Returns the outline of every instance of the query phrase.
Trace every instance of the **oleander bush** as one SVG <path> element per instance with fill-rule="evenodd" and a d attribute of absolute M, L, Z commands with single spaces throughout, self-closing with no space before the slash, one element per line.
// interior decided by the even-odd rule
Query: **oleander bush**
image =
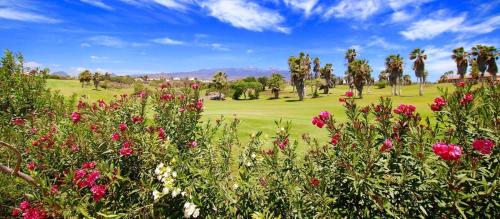
<path fill-rule="evenodd" d="M 199 83 L 178 87 L 167 84 L 162 84 L 154 91 L 143 91 L 133 95 L 122 95 L 109 102 L 102 101 L 92 102 L 85 97 L 63 101 L 42 86 L 41 103 L 34 105 L 29 113 L 15 113 L 2 109 L 2 152 L 0 163 L 15 170 L 17 151 L 21 156 L 22 164 L 18 172 L 4 171 L 0 178 L 0 215 L 15 218 L 64 218 L 68 217 L 127 218 L 289 218 L 392 217 L 410 218 L 419 217 L 453 218 L 464 217 L 497 218 L 500 214 L 499 171 L 498 144 L 500 133 L 500 85 L 496 84 L 476 88 L 460 83 L 452 90 L 444 90 L 429 106 L 434 112 L 433 118 L 422 118 L 411 104 L 394 107 L 390 98 L 381 98 L 376 105 L 359 106 L 349 91 L 339 100 L 344 106 L 348 121 L 339 123 L 327 110 L 312 117 L 312 124 L 331 138 L 328 142 L 321 142 L 304 134 L 301 140 L 289 134 L 291 127 L 289 122 L 277 120 L 271 146 L 260 131 L 252 135 L 248 144 L 242 145 L 237 138 L 239 119 L 207 121 L 201 120 L 204 102 L 200 97 Z M 23 83 L 11 87 L 13 99 L 18 98 L 28 85 Z M 35 74 L 6 74 L 2 69 L 2 76 L 14 80 L 25 77 L 40 77 Z M 309 147 L 308 152 L 301 157 L 295 150 L 299 147 Z M 241 153 L 235 158 L 235 148 Z"/>

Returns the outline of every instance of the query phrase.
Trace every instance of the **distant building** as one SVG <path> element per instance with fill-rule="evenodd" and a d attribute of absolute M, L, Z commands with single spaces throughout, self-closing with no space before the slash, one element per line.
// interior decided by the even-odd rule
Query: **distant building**
<path fill-rule="evenodd" d="M 451 83 L 456 83 L 460 81 L 460 76 L 458 75 L 450 75 L 446 77 L 446 82 Z M 485 72 L 485 74 L 483 78 L 487 79 L 491 79 L 492 77 L 491 73 Z M 474 79 L 470 74 L 466 74 L 464 78 L 466 80 L 472 80 Z M 496 77 L 496 81 L 500 81 L 500 75 L 497 75 Z M 478 80 L 481 78 L 480 74 Z"/>

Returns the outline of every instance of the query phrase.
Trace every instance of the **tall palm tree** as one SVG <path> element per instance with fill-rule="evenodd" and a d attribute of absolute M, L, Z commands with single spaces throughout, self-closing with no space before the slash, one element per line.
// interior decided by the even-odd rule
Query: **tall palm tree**
<path fill-rule="evenodd" d="M 458 47 L 460 48 L 455 48 L 451 57 L 456 63 L 457 69 L 457 73 L 460 77 L 461 80 L 463 80 L 467 72 L 468 65 L 469 53 L 466 52 L 463 47 Z"/>
<path fill-rule="evenodd" d="M 315 74 L 314 78 L 318 78 L 320 75 L 321 68 L 320 63 L 320 59 L 317 57 L 315 57 L 313 62 L 314 64 L 313 70 L 315 73 Z"/>
<path fill-rule="evenodd" d="M 498 68 L 496 62 L 499 56 L 499 53 L 495 47 L 491 46 L 489 49 L 489 53 L 488 54 L 489 56 L 487 62 L 488 67 L 486 71 L 489 72 L 492 77 L 493 82 L 497 81 L 496 80 L 496 76 L 498 72 Z"/>
<path fill-rule="evenodd" d="M 307 75 L 306 76 L 306 77 L 309 81 L 312 77 L 311 72 L 312 69 L 311 66 L 311 59 L 309 55 L 310 54 L 306 54 L 306 56 L 304 60 L 303 58 L 304 63 L 303 64 Z"/>
<path fill-rule="evenodd" d="M 415 72 L 415 76 L 418 78 L 420 86 L 419 91 L 419 95 L 423 97 L 423 86 L 425 82 L 424 71 L 425 73 L 425 60 L 427 59 L 427 55 L 425 54 L 425 50 L 417 48 L 410 53 L 410 60 L 415 60 L 414 62 L 413 69 Z"/>
<path fill-rule="evenodd" d="M 299 97 L 299 100 L 303 101 L 305 94 L 305 79 L 309 76 L 310 68 L 310 60 L 306 60 L 309 58 L 302 52 L 301 52 L 298 57 L 291 56 L 288 60 L 289 68 L 291 76 L 292 83 L 295 87 Z"/>
<path fill-rule="evenodd" d="M 371 67 L 366 59 L 361 59 L 359 60 L 355 60 L 350 63 L 349 66 L 351 70 L 353 82 L 354 87 L 355 87 L 358 92 L 359 97 L 362 98 L 362 94 L 363 88 L 367 81 L 369 81 L 371 77 L 372 68 Z"/>
<path fill-rule="evenodd" d="M 329 92 L 329 87 L 330 89 L 333 85 L 332 77 L 333 75 L 333 68 L 332 64 L 328 63 L 322 68 L 321 69 L 321 79 L 322 77 L 325 81 L 324 85 L 322 87 L 324 94 L 328 94 Z"/>
<path fill-rule="evenodd" d="M 386 70 L 389 74 L 389 80 L 391 84 L 392 88 L 392 94 L 396 96 L 401 94 L 401 86 L 400 84 L 403 72 L 403 57 L 402 57 L 398 54 L 396 55 L 389 55 L 386 59 L 385 66 L 386 64 Z"/>
<path fill-rule="evenodd" d="M 349 86 L 350 91 L 354 90 L 353 89 L 353 82 L 352 73 L 350 67 L 350 63 L 352 63 L 356 58 L 357 54 L 355 49 L 353 48 L 351 48 L 347 50 L 345 54 L 345 58 L 347 61 L 347 66 L 346 77 L 347 83 Z"/>
<path fill-rule="evenodd" d="M 487 69 L 488 70 L 492 70 L 495 75 L 495 77 L 498 70 L 496 64 L 496 57 L 498 57 L 498 53 L 496 48 L 493 46 L 481 45 L 477 45 L 474 47 L 472 47 L 472 55 L 476 60 L 477 67 L 481 75 L 481 79 L 483 86 L 484 84 L 484 75 Z M 490 69 L 489 64 L 492 64 L 491 68 Z"/>
<path fill-rule="evenodd" d="M 406 73 L 403 77 L 404 86 L 405 85 L 411 85 L 412 81 L 411 80 L 411 76 L 407 74 Z"/>
<path fill-rule="evenodd" d="M 222 92 L 227 86 L 228 82 L 227 75 L 225 72 L 219 71 L 213 77 L 213 81 L 212 81 L 215 87 L 219 94 L 218 100 L 222 100 Z"/>

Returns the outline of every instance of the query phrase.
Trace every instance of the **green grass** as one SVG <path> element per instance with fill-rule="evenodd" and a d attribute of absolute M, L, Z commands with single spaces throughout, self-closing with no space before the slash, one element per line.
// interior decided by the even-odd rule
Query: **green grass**
<path fill-rule="evenodd" d="M 275 121 L 282 119 L 284 121 L 290 121 L 292 125 L 291 133 L 293 138 L 299 140 L 303 133 L 309 133 L 311 137 L 314 137 L 326 142 L 328 137 L 326 130 L 317 128 L 311 124 L 311 118 L 322 111 L 328 111 L 333 114 L 337 121 L 345 121 L 346 117 L 343 106 L 337 101 L 347 90 L 347 86 L 339 86 L 330 90 L 330 94 L 325 95 L 321 94 L 319 98 L 312 98 L 308 95 L 304 101 L 295 101 L 298 99 L 296 94 L 291 92 L 293 88 L 289 87 L 280 94 L 281 99 L 268 99 L 271 95 L 269 91 L 261 92 L 260 99 L 254 100 L 234 100 L 230 99 L 223 101 L 205 101 L 205 109 L 204 113 L 205 119 L 217 119 L 222 115 L 227 119 L 238 118 L 242 121 L 239 130 L 239 135 L 243 143 L 247 142 L 251 134 L 262 130 L 270 147 L 271 142 L 269 137 L 273 136 L 276 130 Z M 453 86 L 449 84 L 429 84 L 425 86 L 424 96 L 418 96 L 418 85 L 412 85 L 403 87 L 402 96 L 397 96 L 392 98 L 394 107 L 400 104 L 412 104 L 417 107 L 417 111 L 424 117 L 431 116 L 432 112 L 429 107 L 435 97 L 439 95 L 438 87 L 447 88 L 452 88 Z M 75 80 L 48 80 L 48 86 L 54 90 L 59 90 L 64 96 L 71 96 L 74 92 L 78 95 L 87 95 L 90 99 L 95 100 L 99 99 L 110 100 L 116 95 L 133 92 L 133 88 L 121 89 L 102 90 L 96 91 L 90 86 L 82 88 L 79 82 Z M 361 105 L 367 105 L 377 102 L 380 96 L 390 96 L 390 87 L 379 89 L 373 86 L 369 88 L 365 88 L 363 99 L 356 100 Z M 306 148 L 298 148 L 299 152 L 306 150 Z M 311 91 L 307 88 L 306 93 Z"/>

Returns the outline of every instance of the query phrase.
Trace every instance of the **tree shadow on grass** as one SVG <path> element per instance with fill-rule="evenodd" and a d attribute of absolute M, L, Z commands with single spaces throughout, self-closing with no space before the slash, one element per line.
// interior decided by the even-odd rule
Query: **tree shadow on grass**
<path fill-rule="evenodd" d="M 284 102 L 301 102 L 301 100 L 296 99 L 294 100 L 287 100 Z"/>

